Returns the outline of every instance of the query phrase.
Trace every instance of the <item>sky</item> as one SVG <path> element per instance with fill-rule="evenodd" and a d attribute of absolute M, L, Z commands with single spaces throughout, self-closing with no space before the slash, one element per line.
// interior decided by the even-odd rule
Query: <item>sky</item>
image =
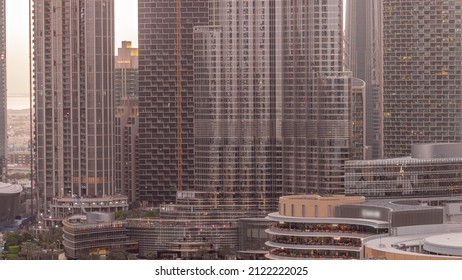
<path fill-rule="evenodd" d="M 7 79 L 8 101 L 8 108 L 13 109 L 29 108 L 29 42 L 28 38 L 29 34 L 28 9 L 29 0 L 6 0 L 6 17 L 7 49 Z M 121 47 L 121 41 L 125 40 L 132 41 L 132 46 L 138 47 L 137 28 L 137 0 L 114 0 L 115 4 L 115 41 L 116 53 L 118 47 Z"/>

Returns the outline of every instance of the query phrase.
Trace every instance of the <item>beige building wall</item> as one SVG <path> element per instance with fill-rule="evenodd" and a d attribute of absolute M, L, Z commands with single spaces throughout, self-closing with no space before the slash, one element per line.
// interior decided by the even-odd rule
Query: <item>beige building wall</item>
<path fill-rule="evenodd" d="M 303 217 L 335 217 L 335 209 L 337 205 L 352 204 L 361 203 L 365 202 L 365 197 L 353 197 L 341 196 L 323 197 L 316 195 L 296 195 L 292 196 L 284 196 L 279 199 L 279 214 L 284 216 Z"/>
<path fill-rule="evenodd" d="M 133 48 L 132 45 L 131 41 L 122 41 L 122 48 L 118 48 L 118 54 L 115 59 L 115 69 L 138 69 L 138 48 Z"/>

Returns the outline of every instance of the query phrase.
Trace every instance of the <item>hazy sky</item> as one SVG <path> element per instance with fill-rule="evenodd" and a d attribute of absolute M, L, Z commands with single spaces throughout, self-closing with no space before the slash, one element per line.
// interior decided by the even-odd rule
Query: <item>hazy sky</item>
<path fill-rule="evenodd" d="M 7 75 L 8 103 L 10 108 L 28 108 L 28 104 L 21 105 L 20 103 L 26 103 L 25 99 L 20 97 L 29 97 L 29 53 L 28 49 L 29 45 L 28 36 L 29 32 L 28 25 L 28 8 L 29 0 L 6 0 L 6 20 L 7 42 Z M 115 0 L 115 45 L 116 49 L 121 46 L 121 41 L 126 40 L 132 41 L 132 45 L 138 47 L 137 30 L 137 0 Z"/>

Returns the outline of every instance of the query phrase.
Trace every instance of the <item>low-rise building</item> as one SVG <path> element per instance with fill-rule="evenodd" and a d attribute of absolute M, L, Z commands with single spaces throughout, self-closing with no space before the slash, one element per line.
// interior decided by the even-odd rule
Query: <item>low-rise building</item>
<path fill-rule="evenodd" d="M 52 202 L 50 207 L 51 211 L 50 213 L 43 213 L 41 217 L 47 227 L 53 227 L 61 223 L 62 220 L 73 215 L 79 214 L 83 214 L 86 212 L 92 212 L 113 213 L 123 211 L 127 211 L 129 206 L 127 196 L 119 195 L 113 195 L 115 196 L 95 197 L 78 197 L 74 196 L 70 197 L 56 197 L 52 199 Z"/>
<path fill-rule="evenodd" d="M 93 256 L 104 257 L 114 252 L 119 251 L 136 254 L 138 253 L 138 242 L 131 240 L 128 235 L 127 226 L 127 221 L 115 221 L 113 213 L 102 213 L 92 212 L 85 215 L 76 215 L 63 220 L 63 242 L 65 255 L 69 259 L 87 259 Z"/>
<path fill-rule="evenodd" d="M 365 201 L 365 197 L 345 197 L 341 196 L 327 197 L 299 195 L 280 197 L 279 212 L 268 214 L 267 218 L 275 223 L 266 231 L 271 237 L 265 245 L 272 248 L 266 257 L 272 259 L 360 259 L 362 255 L 362 246 L 363 240 L 371 236 L 388 232 L 388 222 L 377 219 L 351 218 L 339 218 L 336 213 L 338 206 L 345 204 L 359 204 Z"/>
<path fill-rule="evenodd" d="M 128 219 L 128 224 L 127 228 L 131 238 L 139 243 L 140 252 L 140 256 L 156 255 L 160 252 L 165 252 L 173 249 L 177 249 L 178 245 L 183 244 L 182 246 L 191 248 L 190 244 L 213 244 L 213 250 L 220 250 L 224 248 L 229 248 L 233 251 L 236 249 L 228 245 L 232 241 L 237 240 L 237 224 L 221 219 L 209 219 L 193 220 L 185 219 L 168 219 L 164 218 L 158 219 L 152 219 L 142 218 L 140 219 Z M 172 248 L 171 244 L 175 244 L 175 248 Z"/>
<path fill-rule="evenodd" d="M 20 207 L 20 194 L 23 189 L 21 185 L 15 185 L 7 183 L 0 183 L 0 226 L 9 224 L 14 221 L 16 216 L 19 215 Z"/>
<path fill-rule="evenodd" d="M 345 164 L 345 194 L 355 196 L 364 196 L 368 198 L 396 198 L 411 197 L 461 196 L 462 192 L 462 143 L 436 143 L 434 144 L 416 144 L 412 146 L 412 152 L 410 156 L 406 157 L 375 160 L 361 160 L 347 161 Z"/>
<path fill-rule="evenodd" d="M 369 240 L 364 244 L 364 254 L 366 259 L 401 260 L 462 260 L 462 224 L 446 224 L 444 225 L 432 225 L 408 227 L 399 228 L 393 236 L 383 236 Z"/>
<path fill-rule="evenodd" d="M 266 245 L 272 248 L 266 257 L 270 259 L 327 259 L 398 258 L 396 254 L 403 251 L 395 251 L 403 247 L 421 253 L 425 251 L 426 256 L 445 253 L 451 253 L 450 258 L 457 254 L 451 251 L 460 249 L 442 242 L 442 236 L 435 239 L 425 239 L 429 237 L 447 233 L 462 232 L 462 207 L 462 197 L 449 197 L 367 200 L 363 197 L 330 197 L 308 196 L 288 196 L 281 197 L 279 211 L 268 215 L 267 220 L 275 221 L 267 231 L 271 236 Z M 458 236 L 450 236 L 451 244 L 456 242 Z M 408 244 L 404 240 L 415 240 Z M 417 248 L 420 243 L 421 249 Z"/>
<path fill-rule="evenodd" d="M 9 152 L 8 155 L 8 164 L 10 165 L 29 166 L 30 166 L 31 160 L 31 152 L 29 151 L 16 151 L 12 152 Z"/>

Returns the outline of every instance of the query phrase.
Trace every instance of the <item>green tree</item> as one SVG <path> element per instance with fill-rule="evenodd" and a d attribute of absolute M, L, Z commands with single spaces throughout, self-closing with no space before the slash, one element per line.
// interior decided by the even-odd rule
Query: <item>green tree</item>
<path fill-rule="evenodd" d="M 114 249 L 107 255 L 107 259 L 110 260 L 128 260 L 128 252 L 125 251 L 127 250 L 121 249 Z"/>
<path fill-rule="evenodd" d="M 39 234 L 38 238 L 41 243 L 45 247 L 52 245 L 56 246 L 57 243 L 62 243 L 63 237 L 63 233 L 62 228 L 50 228 L 50 229 Z"/>
<path fill-rule="evenodd" d="M 34 238 L 30 232 L 26 231 L 21 231 L 19 232 L 8 232 L 4 238 L 5 240 L 5 247 L 10 246 L 21 245 L 23 242 L 28 241 L 32 241 Z"/>
<path fill-rule="evenodd" d="M 154 252 L 150 252 L 146 254 L 146 258 L 149 260 L 153 260 L 157 259 L 157 254 L 153 253 Z"/>
<path fill-rule="evenodd" d="M 39 260 L 42 254 L 42 248 L 38 245 L 36 243 L 30 242 L 24 242 L 21 246 L 21 250 L 18 255 L 23 257 L 27 259 L 28 260 Z"/>
<path fill-rule="evenodd" d="M 7 248 L 10 246 L 16 246 L 20 245 L 21 241 L 21 237 L 19 233 L 17 232 L 8 232 L 5 237 L 4 247 Z"/>
<path fill-rule="evenodd" d="M 222 259 L 231 259 L 235 258 L 235 254 L 234 252 L 229 245 L 228 245 L 221 247 L 218 251 L 219 258 Z"/>
<path fill-rule="evenodd" d="M 8 252 L 8 253 L 13 254 L 18 254 L 20 250 L 20 246 L 18 245 L 13 245 L 6 247 Z"/>
<path fill-rule="evenodd" d="M 115 212 L 115 219 L 118 220 L 125 220 L 127 217 L 127 212 L 125 211 L 119 211 Z"/>
<path fill-rule="evenodd" d="M 51 256 L 53 260 L 54 256 L 55 250 L 60 249 L 62 243 L 63 237 L 63 232 L 61 228 L 52 228 L 47 231 L 43 232 L 38 236 L 40 244 L 44 249 L 51 250 Z"/>

